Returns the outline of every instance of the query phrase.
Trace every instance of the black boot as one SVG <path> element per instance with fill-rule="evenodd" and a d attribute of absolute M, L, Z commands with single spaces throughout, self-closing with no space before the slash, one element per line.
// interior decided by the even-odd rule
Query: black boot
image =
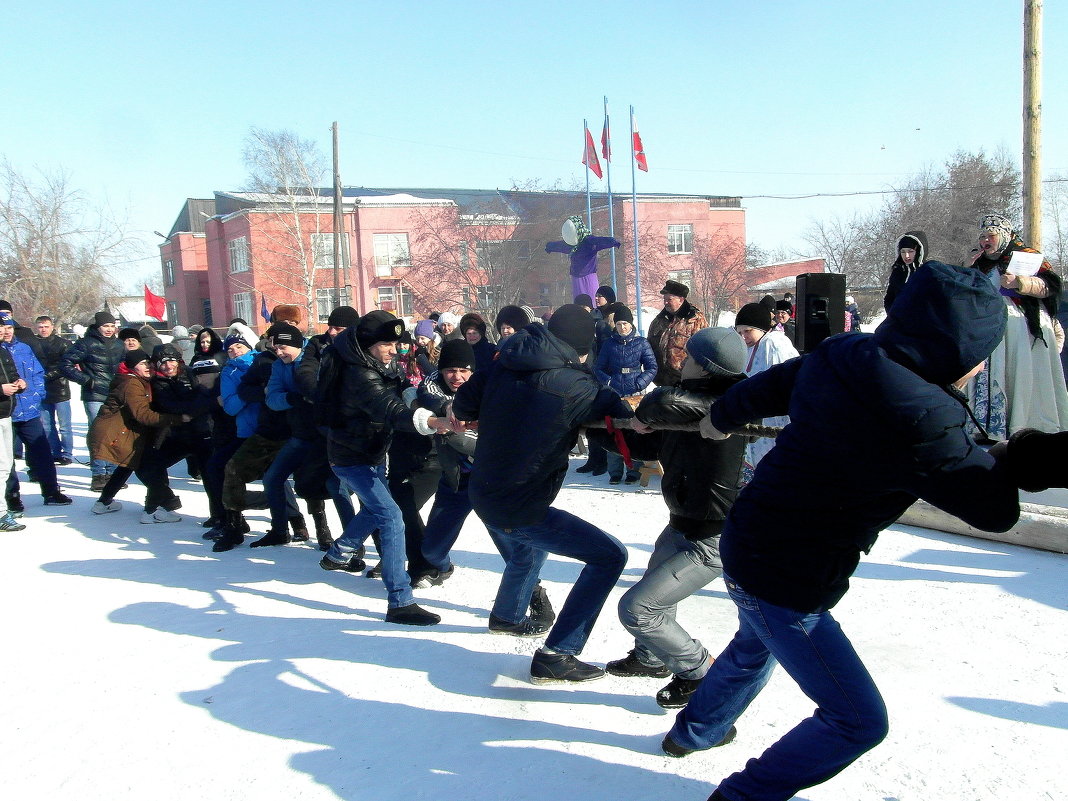
<path fill-rule="evenodd" d="M 212 548 L 213 552 L 223 552 L 228 551 L 244 543 L 244 533 L 248 532 L 249 528 L 240 511 L 226 510 L 225 515 L 225 521 L 222 535 L 215 542 Z"/>
<path fill-rule="evenodd" d="M 535 585 L 530 602 L 530 619 L 541 625 L 544 625 L 548 629 L 555 622 L 556 616 L 546 591 L 540 583 Z"/>
<path fill-rule="evenodd" d="M 329 526 L 325 510 L 320 508 L 319 510 L 311 511 L 318 546 L 321 551 L 328 551 L 333 542 L 333 538 Z"/>
<path fill-rule="evenodd" d="M 250 547 L 254 548 L 256 547 L 286 545 L 291 541 L 290 536 L 288 531 L 284 529 L 280 531 L 275 529 L 270 529 L 264 537 L 251 543 Z"/>
<path fill-rule="evenodd" d="M 289 518 L 289 525 L 292 530 L 292 542 L 307 542 L 309 539 L 309 533 L 303 515 L 299 514 Z"/>

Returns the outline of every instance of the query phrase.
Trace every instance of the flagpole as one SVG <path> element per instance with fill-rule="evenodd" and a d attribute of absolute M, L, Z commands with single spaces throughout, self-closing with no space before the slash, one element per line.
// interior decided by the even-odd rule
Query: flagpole
<path fill-rule="evenodd" d="M 632 214 L 634 243 L 633 248 L 634 252 L 636 295 L 636 306 L 635 310 L 636 320 L 636 327 L 640 336 L 642 328 L 641 298 L 642 298 L 640 271 L 639 246 L 639 233 L 637 214 L 636 191 L 636 158 L 634 152 L 634 109 L 632 105 L 629 108 L 630 118 L 631 159 L 632 175 Z"/>
<path fill-rule="evenodd" d="M 606 174 L 609 222 L 609 235 L 615 239 L 614 224 L 614 216 L 611 183 L 611 142 L 607 96 L 604 96 L 604 113 L 605 117 L 604 128 L 605 147 L 604 153 L 606 160 Z M 615 248 L 610 248 L 611 278 L 613 292 L 618 292 L 617 285 Z"/>
<path fill-rule="evenodd" d="M 589 176 L 590 170 L 588 163 L 588 158 L 584 158 L 586 184 L 586 191 L 587 223 L 588 228 L 592 231 L 592 217 L 590 188 L 590 180 Z M 587 147 L 588 125 L 587 120 L 584 118 L 583 123 L 584 130 L 583 135 L 583 147 L 585 151 Z"/>

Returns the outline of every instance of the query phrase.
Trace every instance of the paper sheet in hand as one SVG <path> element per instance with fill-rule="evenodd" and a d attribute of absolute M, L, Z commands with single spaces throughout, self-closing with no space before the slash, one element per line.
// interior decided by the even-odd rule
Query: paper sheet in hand
<path fill-rule="evenodd" d="M 1042 253 L 1032 253 L 1015 251 L 1011 254 L 1007 272 L 1017 275 L 1032 276 L 1036 275 L 1040 268 L 1044 259 Z"/>

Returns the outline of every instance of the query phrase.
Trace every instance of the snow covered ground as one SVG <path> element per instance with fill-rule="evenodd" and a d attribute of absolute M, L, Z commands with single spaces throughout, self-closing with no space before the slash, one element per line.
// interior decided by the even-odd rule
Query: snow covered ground
<path fill-rule="evenodd" d="M 423 630 L 386 625 L 382 582 L 318 568 L 319 551 L 305 545 L 214 554 L 200 536 L 207 507 L 199 484 L 175 478 L 186 518 L 178 524 L 139 525 L 140 487 L 131 483 L 119 514 L 92 516 L 88 469 L 77 465 L 60 470 L 74 507 L 45 509 L 26 484 L 27 530 L 5 534 L 0 587 L 4 613 L 4 657 L 0 662 L 0 769 L 6 798 L 93 801 L 188 799 L 372 799 L 376 801 L 627 800 L 705 799 L 721 778 L 742 766 L 813 709 L 781 670 L 741 720 L 734 744 L 677 761 L 661 755 L 659 742 L 673 720 L 651 697 L 663 680 L 610 678 L 576 687 L 534 686 L 527 680 L 530 655 L 539 642 L 489 635 L 485 624 L 502 565 L 480 523 L 472 516 L 453 555 L 459 570 L 444 587 L 417 591 L 417 601 L 442 615 L 441 625 Z M 876 678 L 891 711 L 891 733 L 885 742 L 830 782 L 798 796 L 813 801 L 859 800 L 1068 799 L 1068 780 L 1061 760 L 1068 751 L 1068 559 L 1062 556 L 901 526 L 885 531 L 835 612 Z M 657 489 L 618 488 L 571 472 L 558 504 L 618 534 L 632 558 L 583 655 L 598 663 L 625 655 L 631 645 L 614 612 L 618 595 L 638 579 L 667 514 Z M 715 654 L 736 627 L 732 606 L 718 581 L 683 605 L 680 617 Z M 551 557 L 542 576 L 557 608 L 578 570 L 576 563 Z M 254 530 L 265 531 L 265 512 L 251 514 Z"/>

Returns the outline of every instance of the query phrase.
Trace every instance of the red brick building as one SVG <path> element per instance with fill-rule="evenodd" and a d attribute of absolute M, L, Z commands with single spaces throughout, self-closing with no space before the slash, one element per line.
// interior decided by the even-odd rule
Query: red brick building
<path fill-rule="evenodd" d="M 341 265 L 335 278 L 331 191 L 297 196 L 217 191 L 212 199 L 188 199 L 160 251 L 170 323 L 224 325 L 237 316 L 262 329 L 261 304 L 293 303 L 307 308 L 320 329 L 332 307 L 345 302 L 363 312 L 382 307 L 401 315 L 423 316 L 433 310 L 475 309 L 491 318 L 503 304 L 518 303 L 549 309 L 572 300 L 567 255 L 545 253 L 545 242 L 560 239 L 560 225 L 569 214 L 586 215 L 584 193 L 438 189 L 344 189 Z M 745 211 L 737 197 L 643 194 L 637 197 L 640 279 L 644 305 L 659 305 L 659 290 L 667 277 L 691 285 L 691 299 L 704 308 L 734 297 L 764 274 L 748 274 L 744 263 Z M 630 196 L 612 198 L 616 237 L 623 245 L 615 251 L 615 282 L 619 299 L 634 307 L 635 287 L 633 214 Z M 592 195 L 594 234 L 608 235 L 607 196 Z M 612 284 L 611 252 L 600 254 L 598 273 L 601 283 Z"/>

